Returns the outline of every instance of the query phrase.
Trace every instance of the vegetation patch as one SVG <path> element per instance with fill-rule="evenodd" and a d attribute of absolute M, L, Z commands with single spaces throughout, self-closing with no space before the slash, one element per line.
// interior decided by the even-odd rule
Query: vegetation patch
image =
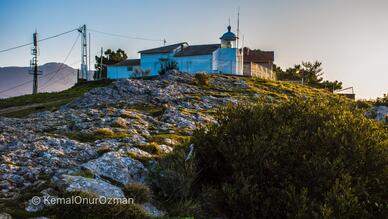
<path fill-rule="evenodd" d="M 269 216 L 277 218 L 314 218 L 380 218 L 387 214 L 386 195 L 388 193 L 386 168 L 388 163 L 388 131 L 382 125 L 365 117 L 362 111 L 354 110 L 352 105 L 340 98 L 297 99 L 272 104 L 262 103 L 251 105 L 230 106 L 219 111 L 218 121 L 219 125 L 204 129 L 196 133 L 193 138 L 195 149 L 195 169 L 199 177 L 191 187 L 191 194 L 207 194 L 203 196 L 194 196 L 211 208 L 204 208 L 213 216 L 220 216 L 220 212 L 228 218 L 265 218 Z"/>
<path fill-rule="evenodd" d="M 137 153 L 133 152 L 129 151 L 131 152 L 128 152 L 128 156 L 131 158 L 132 158 L 141 162 L 145 165 L 148 164 L 149 161 L 153 160 L 153 157 L 143 156 L 142 156 Z"/>
<path fill-rule="evenodd" d="M 208 86 L 209 84 L 209 74 L 205 73 L 199 73 L 195 74 L 195 76 L 196 84 L 200 86 Z"/>
<path fill-rule="evenodd" d="M 139 120 L 143 119 L 139 116 L 130 112 L 126 112 L 120 115 L 122 116 L 120 117 L 124 118 L 133 119 Z"/>
<path fill-rule="evenodd" d="M 136 204 L 99 204 L 101 203 L 87 204 L 82 203 L 80 204 L 57 204 L 50 207 L 46 210 L 44 210 L 43 215 L 60 219 L 75 218 L 112 218 L 135 219 L 149 219 L 152 217 L 147 213 L 146 213 L 142 207 Z M 65 198 L 69 198 L 77 196 L 91 200 L 98 198 L 96 195 L 88 193 L 82 192 L 67 192 L 60 195 L 59 197 Z"/>
<path fill-rule="evenodd" d="M 149 187 L 143 184 L 139 183 L 131 183 L 124 186 L 123 191 L 126 197 L 129 198 L 133 198 L 135 201 L 135 203 L 142 204 L 151 200 L 152 195 L 151 191 Z"/>
<path fill-rule="evenodd" d="M 79 176 L 81 176 L 87 178 L 95 178 L 95 176 L 90 170 L 86 169 L 84 169 L 84 168 L 70 175 Z"/>
<path fill-rule="evenodd" d="M 91 142 L 102 139 L 123 138 L 132 136 L 133 135 L 125 132 L 114 132 L 112 129 L 108 128 L 99 128 L 92 132 L 75 132 L 67 133 L 67 137 L 82 142 Z"/>
<path fill-rule="evenodd" d="M 148 140 L 162 144 L 165 144 L 165 139 L 171 139 L 175 141 L 176 141 L 181 144 L 185 144 L 185 143 L 189 142 L 191 137 L 190 136 L 186 136 L 177 134 L 173 134 L 167 133 L 165 134 L 160 134 L 148 136 Z"/>
<path fill-rule="evenodd" d="M 11 107 L 18 107 L 19 109 L 13 111 L 8 113 L 2 113 L 2 115 L 12 117 L 23 117 L 31 113 L 43 111 L 52 111 L 56 110 L 61 106 L 72 101 L 86 92 L 94 88 L 107 86 L 111 84 L 111 80 L 103 80 L 99 81 L 96 81 L 80 83 L 66 90 L 58 92 L 45 93 L 41 93 L 8 98 L 4 99 L 0 99 L 0 109 L 5 109 Z"/>
<path fill-rule="evenodd" d="M 96 152 L 100 155 L 102 155 L 111 151 L 112 150 L 110 146 L 101 146 L 103 147 L 98 147 L 96 150 Z"/>
<path fill-rule="evenodd" d="M 153 117 L 157 117 L 163 115 L 164 111 L 166 110 L 163 106 L 159 106 L 151 104 L 135 104 L 130 107 L 130 109 L 133 109 L 141 113 L 147 114 Z"/>
<path fill-rule="evenodd" d="M 186 161 L 187 155 L 186 148 L 181 147 L 168 154 L 164 155 L 159 158 L 156 167 L 151 169 L 149 174 L 154 194 L 154 198 L 161 207 L 167 211 L 168 218 L 212 218 L 206 215 L 199 199 L 195 198 L 195 194 L 193 192 L 193 186 L 197 180 L 197 172 L 195 169 L 194 163 L 190 160 Z"/>
<path fill-rule="evenodd" d="M 152 154 L 157 155 L 161 155 L 162 153 L 162 151 L 159 144 L 155 142 L 151 142 L 151 143 L 144 144 L 140 144 L 135 147 L 139 147 L 138 148 Z"/>
<path fill-rule="evenodd" d="M 126 120 L 120 117 L 119 117 L 113 121 L 112 126 L 114 127 L 123 128 L 127 128 L 127 125 Z"/>

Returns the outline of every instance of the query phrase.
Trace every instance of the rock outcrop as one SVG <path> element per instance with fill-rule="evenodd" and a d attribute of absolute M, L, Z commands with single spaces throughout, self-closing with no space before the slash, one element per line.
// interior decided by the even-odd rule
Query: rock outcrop
<path fill-rule="evenodd" d="M 31 192 L 43 198 L 47 189 L 88 192 L 107 197 L 124 197 L 124 193 L 120 187 L 132 182 L 147 184 L 147 167 L 137 159 L 142 158 L 151 159 L 161 153 L 170 153 L 179 142 L 176 136 L 183 138 L 190 135 L 200 125 L 215 123 L 212 113 L 216 109 L 227 104 L 236 104 L 239 100 L 230 96 L 215 96 L 196 84 L 193 76 L 172 71 L 155 79 L 146 80 L 140 79 L 129 79 L 116 81 L 111 86 L 93 89 L 77 99 L 63 106 L 58 111 L 34 113 L 23 119 L 0 117 L 0 199 L 5 200 L 17 200 L 23 192 Z M 221 78 L 217 80 L 213 79 L 212 83 L 219 89 L 227 92 L 247 86 L 244 81 L 236 80 L 232 82 Z M 149 212 L 158 217 L 163 214 L 149 202 L 143 206 Z M 40 211 L 44 206 L 32 206 L 30 201 L 26 201 L 26 209 L 31 212 Z M 84 176 L 82 172 L 87 172 L 91 176 Z"/>

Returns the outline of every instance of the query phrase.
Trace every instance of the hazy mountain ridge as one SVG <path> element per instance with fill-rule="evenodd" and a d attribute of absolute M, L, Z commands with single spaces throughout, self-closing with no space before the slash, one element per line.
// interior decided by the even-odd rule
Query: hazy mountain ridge
<path fill-rule="evenodd" d="M 77 70 L 65 64 L 61 63 L 50 62 L 43 65 L 39 66 L 39 70 L 41 71 L 41 75 L 39 76 L 38 83 L 39 92 L 44 92 L 61 91 L 66 89 L 72 86 L 76 83 L 77 77 Z M 14 89 L 1 93 L 0 94 L 0 98 L 4 98 L 21 95 L 28 94 L 32 93 L 32 81 L 33 77 L 30 73 L 30 67 L 25 67 L 10 66 L 6 67 L 0 67 L 0 75 L 2 79 L 0 81 L 0 91 L 6 90 L 13 87 L 31 80 L 30 82 Z"/>

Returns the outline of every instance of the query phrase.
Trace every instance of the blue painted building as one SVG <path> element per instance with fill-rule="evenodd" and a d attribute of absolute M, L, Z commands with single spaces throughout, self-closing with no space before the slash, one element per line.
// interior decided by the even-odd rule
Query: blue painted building
<path fill-rule="evenodd" d="M 113 79 L 126 78 L 134 76 L 134 70 L 142 72 L 146 72 L 150 75 L 158 75 L 162 65 L 170 61 L 175 61 L 177 64 L 180 71 L 193 74 L 198 72 L 217 73 L 221 73 L 243 75 L 243 64 L 241 50 L 238 50 L 236 42 L 237 38 L 235 34 L 231 31 L 231 27 L 228 25 L 228 31 L 220 37 L 221 43 L 219 44 L 193 45 L 183 42 L 156 48 L 139 51 L 140 55 L 140 66 L 136 65 L 129 60 L 108 67 L 108 78 Z"/>
<path fill-rule="evenodd" d="M 140 71 L 141 70 L 140 65 L 140 59 L 130 59 L 123 61 L 113 65 L 108 66 L 107 77 L 110 79 L 114 79 L 129 78 L 134 76 L 136 71 Z"/>

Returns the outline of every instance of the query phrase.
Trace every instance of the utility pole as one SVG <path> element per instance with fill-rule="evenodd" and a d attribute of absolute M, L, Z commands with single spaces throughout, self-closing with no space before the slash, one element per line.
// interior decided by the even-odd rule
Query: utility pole
<path fill-rule="evenodd" d="M 91 56 L 90 58 L 91 54 L 91 35 L 89 31 L 89 49 L 88 64 L 88 68 L 89 66 L 88 73 L 89 73 L 91 69 Z"/>
<path fill-rule="evenodd" d="M 88 59 L 87 38 L 86 29 L 86 25 L 82 25 L 78 30 L 81 34 L 81 70 L 80 68 L 81 74 L 81 78 L 85 80 L 88 80 L 88 65 L 87 67 Z"/>
<path fill-rule="evenodd" d="M 30 62 L 30 74 L 34 75 L 33 76 L 33 85 L 32 94 L 37 94 L 38 92 L 38 75 L 40 74 L 38 68 L 38 57 L 37 59 L 38 53 L 38 45 L 37 32 L 36 30 L 34 34 L 33 32 L 33 47 L 31 53 L 33 56 Z"/>
<path fill-rule="evenodd" d="M 103 64 L 102 65 L 103 55 L 103 47 L 101 47 L 100 63 L 100 67 L 99 78 L 100 80 L 102 78 Z"/>

